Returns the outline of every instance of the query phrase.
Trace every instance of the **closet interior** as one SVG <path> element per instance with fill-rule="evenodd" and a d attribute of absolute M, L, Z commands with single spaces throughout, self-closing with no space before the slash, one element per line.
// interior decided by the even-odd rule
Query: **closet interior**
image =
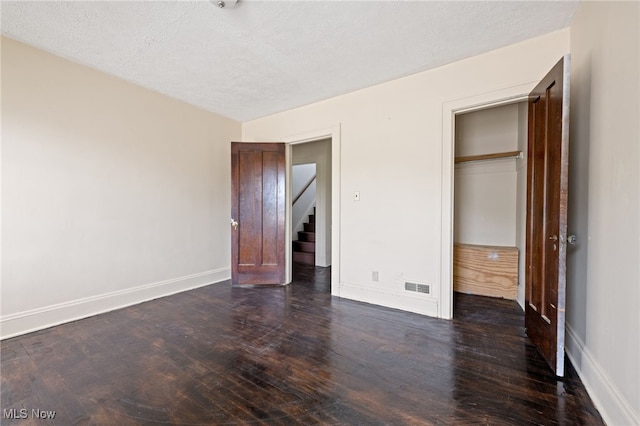
<path fill-rule="evenodd" d="M 524 266 L 527 170 L 527 101 L 498 106 L 456 115 L 455 122 L 454 222 L 454 266 L 453 277 L 454 291 L 458 292 L 517 300 L 522 307 L 524 300 L 525 271 Z"/>

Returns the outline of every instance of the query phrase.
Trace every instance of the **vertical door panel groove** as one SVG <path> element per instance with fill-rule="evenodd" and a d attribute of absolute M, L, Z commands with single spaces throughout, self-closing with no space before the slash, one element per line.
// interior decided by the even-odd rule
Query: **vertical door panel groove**
<path fill-rule="evenodd" d="M 559 376 L 564 375 L 564 335 L 566 268 L 566 230 L 568 187 L 568 72 L 569 60 L 568 55 L 555 65 L 530 94 L 529 109 L 529 135 L 527 185 L 527 231 L 526 256 L 527 274 L 525 296 L 525 323 L 527 334 L 554 371 Z"/>

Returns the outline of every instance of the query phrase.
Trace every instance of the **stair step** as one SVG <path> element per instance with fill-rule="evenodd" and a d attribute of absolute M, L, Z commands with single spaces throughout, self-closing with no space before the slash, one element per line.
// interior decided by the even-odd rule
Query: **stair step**
<path fill-rule="evenodd" d="M 304 231 L 307 232 L 315 232 L 315 223 L 305 223 L 303 224 L 304 228 Z"/>
<path fill-rule="evenodd" d="M 298 241 L 293 241 L 293 251 L 296 252 L 307 252 L 314 253 L 315 251 L 315 242 L 308 242 L 302 241 L 296 240 Z"/>
<path fill-rule="evenodd" d="M 304 264 L 309 265 L 315 265 L 315 253 L 299 252 L 293 252 L 293 256 L 292 259 L 294 263 Z"/>
<path fill-rule="evenodd" d="M 313 215 L 308 215 L 309 219 L 308 223 L 315 223 L 315 214 L 311 214 Z"/>
<path fill-rule="evenodd" d="M 298 241 L 314 242 L 316 241 L 315 234 L 315 232 L 300 232 L 299 230 L 298 235 Z"/>

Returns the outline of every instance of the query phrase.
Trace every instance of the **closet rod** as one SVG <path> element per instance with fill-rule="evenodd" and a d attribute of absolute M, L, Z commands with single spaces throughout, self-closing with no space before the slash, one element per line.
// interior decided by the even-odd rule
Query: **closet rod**
<path fill-rule="evenodd" d="M 509 158 L 513 157 L 522 158 L 522 151 L 511 151 L 509 152 L 503 152 L 499 153 L 487 154 L 476 155 L 470 156 L 456 157 L 454 163 L 459 163 L 475 161 L 480 161 L 497 159 L 504 158 Z"/>

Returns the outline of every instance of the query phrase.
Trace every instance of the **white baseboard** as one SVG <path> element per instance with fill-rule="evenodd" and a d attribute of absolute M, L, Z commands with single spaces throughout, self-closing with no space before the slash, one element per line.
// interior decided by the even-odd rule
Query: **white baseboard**
<path fill-rule="evenodd" d="M 9 338 L 99 314 L 137 304 L 147 301 L 230 279 L 230 268 L 221 268 L 190 275 L 113 292 L 65 302 L 0 317 L 0 339 Z"/>
<path fill-rule="evenodd" d="M 425 295 L 409 293 L 405 295 L 397 292 L 388 291 L 378 288 L 370 288 L 358 285 L 341 282 L 340 284 L 339 297 L 345 298 L 368 303 L 411 312 L 434 317 L 438 317 L 438 303 L 436 299 Z"/>
<path fill-rule="evenodd" d="M 567 323 L 566 328 L 566 353 L 576 370 L 587 391 L 606 424 L 611 425 L 640 425 L 640 414 L 635 411 L 597 361 L 593 357 L 591 353 L 577 333 Z"/>

